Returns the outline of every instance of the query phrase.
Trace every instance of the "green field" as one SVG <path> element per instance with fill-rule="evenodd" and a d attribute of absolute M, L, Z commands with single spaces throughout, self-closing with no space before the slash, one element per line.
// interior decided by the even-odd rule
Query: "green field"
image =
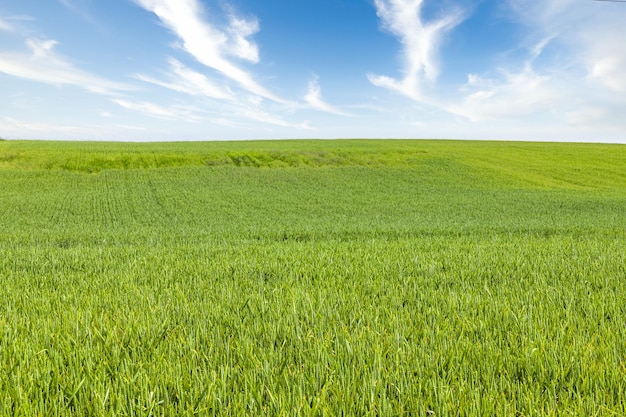
<path fill-rule="evenodd" d="M 343 416 L 626 416 L 626 145 L 440 141 L 367 141 L 349 140 L 185 143 L 103 143 L 0 141 L 0 416 Z"/>

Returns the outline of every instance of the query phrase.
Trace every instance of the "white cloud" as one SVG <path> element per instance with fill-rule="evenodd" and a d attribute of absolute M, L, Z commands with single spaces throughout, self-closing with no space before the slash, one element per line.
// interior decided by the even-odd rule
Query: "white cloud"
<path fill-rule="evenodd" d="M 624 23 L 626 16 L 626 9 L 623 5 L 592 1 L 582 2 L 575 0 L 508 0 L 519 21 L 527 28 L 530 36 L 549 36 L 562 48 L 561 55 L 565 55 L 569 61 L 567 64 L 574 67 L 581 67 L 587 72 L 589 79 L 597 82 L 602 86 L 617 93 L 626 93 L 626 72 L 622 70 L 626 65 L 626 45 L 623 41 Z"/>
<path fill-rule="evenodd" d="M 2 19 L 0 19 L 0 30 L 11 32 L 13 29 L 11 25 Z"/>
<path fill-rule="evenodd" d="M 377 14 L 381 21 L 383 28 L 398 38 L 402 46 L 404 77 L 399 80 L 386 76 L 368 75 L 370 82 L 377 86 L 391 89 L 418 101 L 422 100 L 425 81 L 433 82 L 439 75 L 438 50 L 444 35 L 460 23 L 464 16 L 460 9 L 454 9 L 444 16 L 431 22 L 424 22 L 422 15 L 423 0 L 375 0 Z"/>
<path fill-rule="evenodd" d="M 193 123 L 208 122 L 223 126 L 245 126 L 249 121 L 260 122 L 264 124 L 288 128 L 305 129 L 310 129 L 305 123 L 293 123 L 287 120 L 282 117 L 262 109 L 257 105 L 253 103 L 238 102 L 228 101 L 218 108 L 209 108 L 205 109 L 188 105 L 179 105 L 165 106 L 151 102 L 141 101 L 133 101 L 122 99 L 113 99 L 112 101 L 125 109 L 162 119 L 183 121 Z"/>
<path fill-rule="evenodd" d="M 134 0 L 138 5 L 158 16 L 162 23 L 182 40 L 182 48 L 190 54 L 201 63 L 217 71 L 226 77 L 234 81 L 246 90 L 252 93 L 277 102 L 284 102 L 254 80 L 252 75 L 230 61 L 227 57 L 232 56 L 254 62 L 258 62 L 258 52 L 256 46 L 246 38 L 258 30 L 257 21 L 247 21 L 230 16 L 230 25 L 225 31 L 217 28 L 212 25 L 203 18 L 204 11 L 199 0 Z"/>
<path fill-rule="evenodd" d="M 0 130 L 8 137 L 16 139 L 42 139 L 65 140 L 129 140 L 128 133 L 147 132 L 146 128 L 140 126 L 120 125 L 108 123 L 104 125 L 66 125 L 39 121 L 25 120 L 8 117 L 2 117 L 0 120 Z"/>
<path fill-rule="evenodd" d="M 229 88 L 217 85 L 210 80 L 205 75 L 189 69 L 176 59 L 169 59 L 170 71 L 167 82 L 152 77 L 137 73 L 136 77 L 141 80 L 150 83 L 179 92 L 195 96 L 200 96 L 221 99 L 229 99 L 233 97 L 233 93 Z"/>
<path fill-rule="evenodd" d="M 623 96 L 626 91 L 626 55 L 626 45 L 623 40 L 624 27 L 623 23 L 626 19 L 626 6 L 624 12 L 620 14 L 622 21 L 616 22 L 610 18 L 589 26 L 580 36 L 581 49 L 578 50 L 579 58 L 587 69 L 589 77 L 610 91 Z"/>
<path fill-rule="evenodd" d="M 241 107 L 235 110 L 235 114 L 241 117 L 251 120 L 280 127 L 284 127 L 295 128 L 301 130 L 308 130 L 311 128 L 305 123 L 293 123 L 288 121 L 281 117 L 258 108 L 252 107 Z"/>
<path fill-rule="evenodd" d="M 256 63 L 259 62 L 259 53 L 257 45 L 246 38 L 258 32 L 259 30 L 259 24 L 257 19 L 248 20 L 237 17 L 231 8 L 229 11 L 229 19 L 230 23 L 227 31 L 231 36 L 228 50 L 231 55 Z"/>
<path fill-rule="evenodd" d="M 510 23 L 516 26 L 519 43 L 509 45 L 489 61 L 495 65 L 467 75 L 467 83 L 454 89 L 437 86 L 440 65 L 437 58 L 443 36 L 465 18 L 464 13 L 456 9 L 432 23 L 423 20 L 423 0 L 375 0 L 378 15 L 384 28 L 396 36 L 401 44 L 404 61 L 402 78 L 396 79 L 386 76 L 368 76 L 374 85 L 391 89 L 433 109 L 460 116 L 473 122 L 487 122 L 492 126 L 517 123 L 552 132 L 558 127 L 574 133 L 578 129 L 588 133 L 598 129 L 610 133 L 626 127 L 622 112 L 626 102 L 626 45 L 623 41 L 623 23 L 626 18 L 626 6 L 607 2 L 568 0 L 507 0 L 504 6 L 508 7 Z"/>
<path fill-rule="evenodd" d="M 594 107 L 586 107 L 570 112 L 566 113 L 566 120 L 569 125 L 576 126 L 587 126 L 602 123 L 602 121 L 606 119 L 606 111 L 604 108 Z"/>
<path fill-rule="evenodd" d="M 196 109 L 190 108 L 189 107 L 175 106 L 167 107 L 148 102 L 136 102 L 120 99 L 114 99 L 113 102 L 126 109 L 165 119 L 182 120 L 189 122 L 198 122 L 202 120 L 202 118 L 196 114 Z"/>
<path fill-rule="evenodd" d="M 321 89 L 317 77 L 316 77 L 309 82 L 308 89 L 307 93 L 304 98 L 305 102 L 315 109 L 325 112 L 340 115 L 348 115 L 335 107 L 329 104 L 324 101 L 321 94 Z"/>
<path fill-rule="evenodd" d="M 52 132 L 63 133 L 80 131 L 82 128 L 75 126 L 71 126 L 55 125 L 47 123 L 27 121 L 17 119 L 9 117 L 3 117 L 0 122 L 0 127 L 5 131 L 9 132 L 13 135 L 21 137 L 26 137 L 33 133 L 43 132 L 48 133 Z"/>
<path fill-rule="evenodd" d="M 602 84 L 610 89 L 620 93 L 626 93 L 626 78 L 624 75 L 624 69 L 626 66 L 626 60 L 624 57 L 613 55 L 606 55 L 600 57 L 596 60 L 589 63 L 591 77 L 597 80 Z"/>
<path fill-rule="evenodd" d="M 55 85 L 69 85 L 76 86 L 94 93 L 109 95 L 115 94 L 121 91 L 127 91 L 132 89 L 130 86 L 98 77 L 75 67 L 68 61 L 54 52 L 57 42 L 53 40 L 26 39 L 26 44 L 31 53 L 0 53 L 0 72 L 17 77 Z"/>
<path fill-rule="evenodd" d="M 562 80 L 555 79 L 555 75 L 551 72 L 538 73 L 534 66 L 535 62 L 542 54 L 545 48 L 550 44 L 551 38 L 547 37 L 539 40 L 535 45 L 528 46 L 528 58 L 522 62 L 511 65 L 513 69 L 497 68 L 494 75 L 482 76 L 475 74 L 468 74 L 467 83 L 459 89 L 462 96 L 448 102 L 440 102 L 440 107 L 450 112 L 467 118 L 474 121 L 505 119 L 513 119 L 553 110 L 564 98 L 563 84 Z"/>
<path fill-rule="evenodd" d="M 100 25 L 96 19 L 88 12 L 85 4 L 85 0 L 80 1 L 74 0 L 59 0 L 60 3 L 69 10 L 88 22 L 94 27 L 100 27 Z M 81 4 L 75 4 L 79 2 Z"/>
<path fill-rule="evenodd" d="M 543 59 L 543 63 L 534 62 L 535 71 L 543 78 L 544 89 L 534 89 L 531 83 L 526 91 L 520 91 L 520 95 L 533 96 L 545 106 L 546 102 L 552 101 L 555 111 L 563 122 L 579 126 L 583 124 L 613 126 L 624 125 L 622 110 L 626 104 L 626 71 L 626 45 L 623 41 L 623 26 L 626 19 L 626 9 L 625 5 L 591 1 L 583 2 L 572 0 L 509 0 L 516 17 L 527 32 L 527 39 L 533 40 L 543 37 L 549 39 L 549 43 L 543 44 L 541 49 L 551 47 L 552 55 Z M 556 100 L 554 96 L 545 97 L 545 89 L 551 89 L 559 96 Z"/>
<path fill-rule="evenodd" d="M 454 100 L 450 103 L 441 105 L 445 110 L 465 117 L 473 121 L 514 118 L 529 115 L 548 110 L 560 100 L 560 94 L 554 85 L 551 77 L 536 74 L 530 64 L 518 72 L 512 73 L 502 69 L 499 72 L 501 77 L 483 78 L 473 74 L 469 74 L 467 83 L 462 89 L 466 96 L 459 100 Z"/>

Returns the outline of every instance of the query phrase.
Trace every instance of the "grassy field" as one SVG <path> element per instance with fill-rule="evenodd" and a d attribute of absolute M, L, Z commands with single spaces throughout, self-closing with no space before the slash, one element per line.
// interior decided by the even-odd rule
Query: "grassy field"
<path fill-rule="evenodd" d="M 626 407 L 626 145 L 430 141 L 353 141 L 281 141 L 148 144 L 0 141 L 0 415 L 5 416 L 204 416 L 624 416 Z"/>

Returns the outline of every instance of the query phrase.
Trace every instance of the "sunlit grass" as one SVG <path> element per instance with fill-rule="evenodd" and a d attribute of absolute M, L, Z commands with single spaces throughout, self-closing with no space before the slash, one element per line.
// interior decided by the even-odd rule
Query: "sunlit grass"
<path fill-rule="evenodd" d="M 197 143 L 187 144 L 124 144 L 21 142 L 3 141 L 0 152 L 0 415 L 245 415 L 322 416 L 353 415 L 532 416 L 536 415 L 617 416 L 626 414 L 626 156 L 625 147 L 607 145 L 397 141 Z"/>

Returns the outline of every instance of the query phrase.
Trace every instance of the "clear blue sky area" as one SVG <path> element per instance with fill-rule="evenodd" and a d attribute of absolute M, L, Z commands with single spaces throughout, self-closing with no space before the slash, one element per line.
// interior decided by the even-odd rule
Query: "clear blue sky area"
<path fill-rule="evenodd" d="M 626 3 L 587 0 L 45 0 L 4 0 L 0 5 L 0 136 L 7 138 L 158 141 L 306 138 L 434 138 L 626 142 Z"/>

